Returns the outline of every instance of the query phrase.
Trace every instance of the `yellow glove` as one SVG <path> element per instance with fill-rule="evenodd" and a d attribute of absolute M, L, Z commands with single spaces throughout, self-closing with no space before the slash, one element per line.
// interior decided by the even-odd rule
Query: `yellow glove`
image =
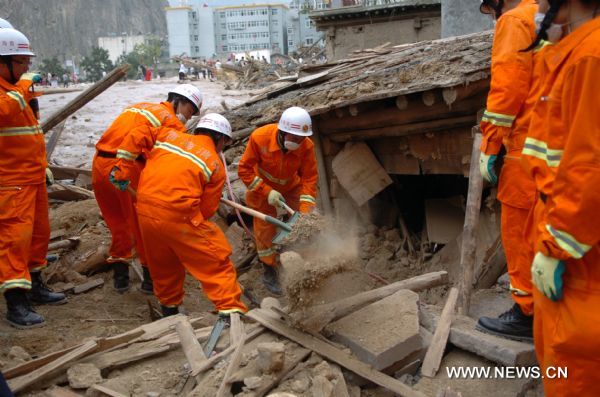
<path fill-rule="evenodd" d="M 562 276 L 566 270 L 565 263 L 558 259 L 547 256 L 539 252 L 535 255 L 531 269 L 532 280 L 537 289 L 542 292 L 545 296 L 554 301 L 557 301 L 561 299 L 563 294 L 563 283 Z"/>
<path fill-rule="evenodd" d="M 54 177 L 52 172 L 48 166 L 45 171 L 46 175 L 46 185 L 49 186 L 53 185 L 54 183 Z"/>
<path fill-rule="evenodd" d="M 269 192 L 268 197 L 268 201 L 269 205 L 276 207 L 280 207 L 281 206 L 280 202 L 285 202 L 283 195 L 279 192 L 273 189 Z"/>

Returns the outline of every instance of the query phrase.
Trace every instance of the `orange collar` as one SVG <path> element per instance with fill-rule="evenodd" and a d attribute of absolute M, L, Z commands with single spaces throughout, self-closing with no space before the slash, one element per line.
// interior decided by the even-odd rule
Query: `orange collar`
<path fill-rule="evenodd" d="M 550 48 L 544 59 L 549 69 L 553 70 L 559 66 L 571 53 L 575 48 L 579 46 L 584 39 L 596 30 L 600 28 L 600 16 L 587 22 Z"/>

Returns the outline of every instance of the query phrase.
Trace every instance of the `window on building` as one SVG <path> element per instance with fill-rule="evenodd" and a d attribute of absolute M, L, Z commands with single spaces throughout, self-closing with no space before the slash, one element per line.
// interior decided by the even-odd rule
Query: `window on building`
<path fill-rule="evenodd" d="M 314 39 L 311 37 L 309 37 L 305 39 L 305 44 L 308 45 L 312 45 L 314 43 Z"/>
<path fill-rule="evenodd" d="M 195 51 L 198 52 L 199 52 L 199 46 L 195 46 Z"/>
<path fill-rule="evenodd" d="M 226 45 L 224 45 L 221 47 L 223 52 L 227 52 L 228 50 L 228 46 Z"/>
<path fill-rule="evenodd" d="M 195 19 L 196 19 L 196 15 L 197 15 L 195 11 L 193 11 L 192 14 L 192 18 Z"/>
<path fill-rule="evenodd" d="M 268 15 L 268 10 L 266 9 L 261 9 L 260 12 L 261 15 Z"/>
<path fill-rule="evenodd" d="M 220 12 L 219 14 L 222 19 L 226 17 L 226 12 Z"/>
<path fill-rule="evenodd" d="M 226 29 L 226 23 L 221 23 L 221 29 Z"/>
<path fill-rule="evenodd" d="M 287 29 L 287 33 L 291 35 L 292 33 L 293 35 L 293 29 L 292 27 L 288 27 Z"/>
<path fill-rule="evenodd" d="M 272 20 L 271 23 L 272 26 L 274 27 L 278 26 L 278 21 L 276 20 Z"/>
<path fill-rule="evenodd" d="M 222 41 L 226 41 L 227 40 L 227 36 L 228 35 L 225 34 L 221 35 L 221 39 Z"/>
<path fill-rule="evenodd" d="M 245 16 L 246 15 L 246 11 L 244 10 L 243 9 L 240 13 L 241 16 Z"/>
<path fill-rule="evenodd" d="M 272 10 L 271 8 L 271 14 L 273 15 L 277 15 L 278 13 L 278 9 L 273 8 Z"/>
<path fill-rule="evenodd" d="M 288 40 L 288 46 L 290 47 L 294 46 L 294 41 L 292 40 Z"/>
<path fill-rule="evenodd" d="M 194 41 L 198 41 L 198 35 L 194 35 Z"/>

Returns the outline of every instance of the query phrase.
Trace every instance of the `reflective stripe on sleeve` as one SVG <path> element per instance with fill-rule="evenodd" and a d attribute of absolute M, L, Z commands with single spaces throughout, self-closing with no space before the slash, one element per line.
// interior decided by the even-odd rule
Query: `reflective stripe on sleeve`
<path fill-rule="evenodd" d="M 263 181 L 261 177 L 255 176 L 253 180 L 248 187 L 249 190 L 251 191 L 255 191 Z"/>
<path fill-rule="evenodd" d="M 300 195 L 299 201 L 308 202 L 314 204 L 316 204 L 316 199 L 313 197 L 309 195 Z"/>
<path fill-rule="evenodd" d="M 552 236 L 561 249 L 562 249 L 571 255 L 574 259 L 580 259 L 590 250 L 591 246 L 579 242 L 571 235 L 563 231 L 558 230 L 553 228 L 551 225 L 547 224 L 546 228 Z"/>
<path fill-rule="evenodd" d="M 135 159 L 139 156 L 128 151 L 122 149 L 118 149 L 117 151 L 116 158 L 120 159 L 131 160 L 129 161 L 137 160 Z"/>
<path fill-rule="evenodd" d="M 21 109 L 22 110 L 24 110 L 26 106 L 26 104 L 25 100 L 21 94 L 19 92 L 15 91 L 8 91 L 6 94 L 13 99 L 18 102 Z"/>
<path fill-rule="evenodd" d="M 486 110 L 483 115 L 482 120 L 484 122 L 490 123 L 497 126 L 506 127 L 512 127 L 513 123 L 517 116 L 494 113 Z"/>
<path fill-rule="evenodd" d="M 162 126 L 160 121 L 155 115 L 148 111 L 143 109 L 133 108 L 129 108 L 124 111 L 127 112 L 131 112 L 139 114 L 143 116 L 151 123 L 153 127 L 158 127 Z"/>

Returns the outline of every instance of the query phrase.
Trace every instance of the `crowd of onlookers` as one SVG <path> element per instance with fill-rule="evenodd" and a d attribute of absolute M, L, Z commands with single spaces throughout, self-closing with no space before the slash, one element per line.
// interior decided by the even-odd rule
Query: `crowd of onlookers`
<path fill-rule="evenodd" d="M 68 87 L 70 83 L 78 83 L 78 76 L 74 73 L 71 74 L 65 73 L 59 76 L 60 75 L 49 73 L 41 73 L 42 79 L 40 84 L 43 86 L 58 87 L 62 85 L 62 87 Z"/>

